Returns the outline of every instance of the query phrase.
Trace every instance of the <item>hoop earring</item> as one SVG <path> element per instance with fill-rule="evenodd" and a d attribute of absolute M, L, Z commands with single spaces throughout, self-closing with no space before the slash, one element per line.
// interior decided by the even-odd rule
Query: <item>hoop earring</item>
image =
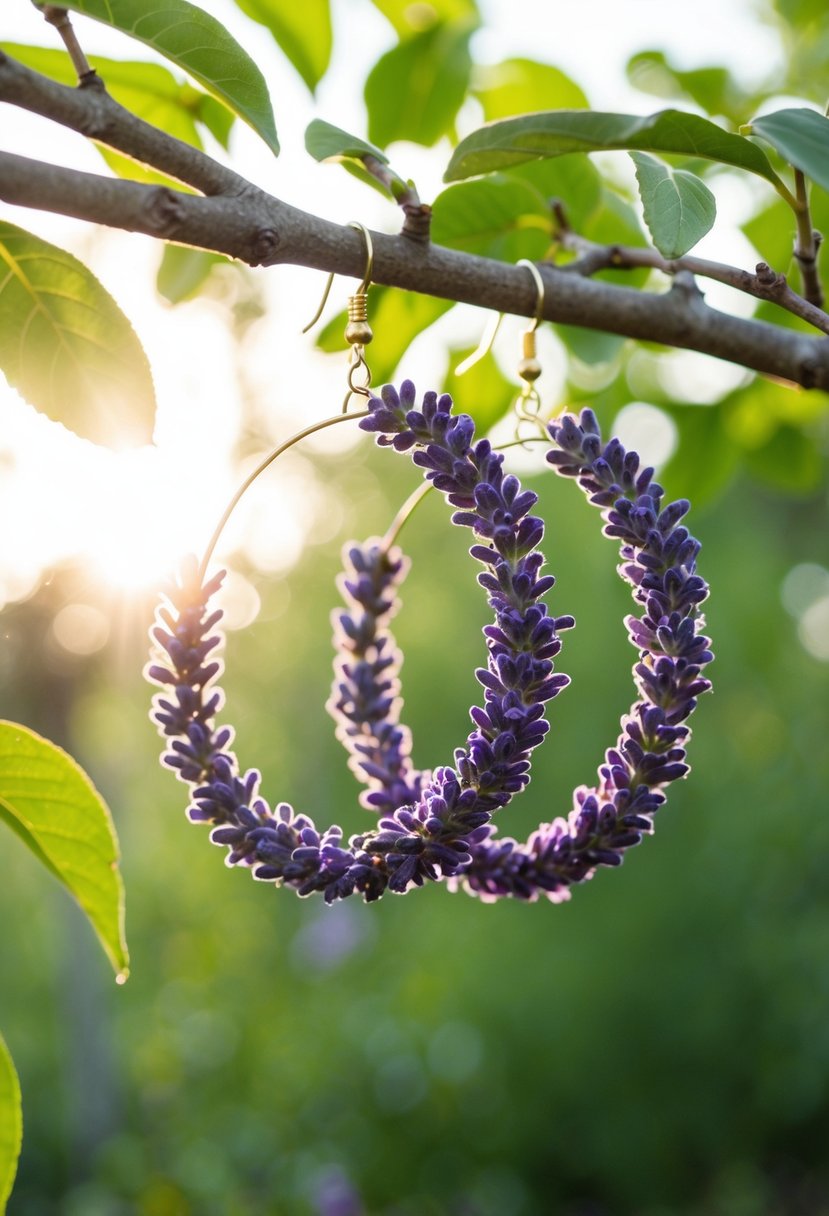
<path fill-rule="evenodd" d="M 153 717 L 169 747 L 161 759 L 191 788 L 190 820 L 214 825 L 210 840 L 228 849 L 227 864 L 251 866 L 255 878 L 294 887 L 301 896 L 321 890 L 327 903 L 359 891 L 367 901 L 460 873 L 472 862 L 471 847 L 486 838 L 491 815 L 527 783 L 528 756 L 547 734 L 544 707 L 570 680 L 553 672 L 552 660 L 561 647 L 557 632 L 573 625 L 572 617 L 551 618 L 541 598 L 555 580 L 539 573 L 544 560 L 537 547 L 543 533 L 543 521 L 528 514 L 537 497 L 502 472 L 503 459 L 485 439 L 473 445 L 474 423 L 467 415 L 452 415 L 450 398 L 427 392 L 420 410 L 415 409 L 415 386 L 405 381 L 399 393 L 389 385 L 374 399 L 361 425 L 377 434 L 377 442 L 402 452 L 413 449 L 413 460 L 455 508 L 454 523 L 473 528 L 477 541 L 470 553 L 486 567 L 479 577 L 495 613 L 495 624 L 486 630 L 491 660 L 479 677 L 485 689 L 485 704 L 470 711 L 476 728 L 455 755 L 456 767 L 438 767 L 415 801 L 382 817 L 377 830 L 355 835 L 344 848 L 341 829 L 334 825 L 320 834 L 307 816 L 296 814 L 286 802 L 271 811 L 259 792 L 260 774 L 255 769 L 242 773 L 230 746 L 232 731 L 213 722 L 224 698 L 216 686 L 222 662 L 208 658 L 222 640 L 214 631 L 222 614 L 209 605 L 223 576 L 206 581 L 193 562 L 158 613 L 152 636 L 165 661 L 149 666 L 146 676 L 165 690 L 154 698 Z"/>
<path fill-rule="evenodd" d="M 574 477 L 605 520 L 605 534 L 620 540 L 620 575 L 630 584 L 643 615 L 625 618 L 631 641 L 640 654 L 632 672 L 640 697 L 621 721 L 622 732 L 615 746 L 607 750 L 596 787 L 580 786 L 574 793 L 574 808 L 568 816 L 542 825 L 522 844 L 509 837 L 498 840 L 493 825 L 487 825 L 470 847 L 471 863 L 448 883 L 490 902 L 506 896 L 532 901 L 543 895 L 555 903 L 568 899 L 571 886 L 591 878 L 599 866 L 618 866 L 626 851 L 653 831 L 653 816 L 666 799 L 665 786 L 687 774 L 686 745 L 691 733 L 685 722 L 710 684 L 701 671 L 713 657 L 700 608 L 709 591 L 695 568 L 700 545 L 679 522 L 690 508 L 686 499 L 662 506 L 663 491 L 647 468 L 615 438 L 603 446 L 596 414 L 585 408 L 578 420 L 570 414 L 548 424 L 548 436 L 557 447 L 546 459 L 561 476 Z M 351 768 L 369 786 L 362 803 L 389 811 L 397 798 L 404 800 L 428 777 L 411 767 L 411 732 L 399 719 L 398 651 L 386 625 L 373 663 L 364 655 L 352 666 L 348 630 L 338 630 L 335 639 L 342 651 L 336 663 L 334 711 L 346 720 L 337 733 L 352 754 Z M 372 612 L 360 585 L 345 579 L 341 583 L 350 607 L 362 607 L 365 620 Z M 369 567 L 372 550 L 355 548 L 347 556 L 355 568 Z M 382 595 L 377 619 L 391 614 L 390 602 Z M 400 560 L 395 558 L 393 579 L 399 578 Z M 373 425 L 374 414 L 360 424 L 367 430 Z M 383 706 L 379 722 L 371 710 Z"/>

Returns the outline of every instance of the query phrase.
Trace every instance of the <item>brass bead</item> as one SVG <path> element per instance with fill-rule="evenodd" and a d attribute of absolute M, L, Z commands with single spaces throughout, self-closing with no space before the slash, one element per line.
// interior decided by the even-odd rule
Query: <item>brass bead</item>
<path fill-rule="evenodd" d="M 352 321 L 348 322 L 345 331 L 345 339 L 351 345 L 368 345 L 372 340 L 374 335 L 371 327 L 367 321 Z"/>
<path fill-rule="evenodd" d="M 538 360 L 533 358 L 523 358 L 519 363 L 517 369 L 517 373 L 520 379 L 529 382 L 533 382 L 541 376 L 542 369 Z"/>

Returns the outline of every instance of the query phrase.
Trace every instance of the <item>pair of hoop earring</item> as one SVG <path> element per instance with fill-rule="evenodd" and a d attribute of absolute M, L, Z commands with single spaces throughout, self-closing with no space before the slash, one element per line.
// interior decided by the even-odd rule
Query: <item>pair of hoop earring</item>
<path fill-rule="evenodd" d="M 380 815 L 376 827 L 345 842 L 338 826 L 319 831 L 310 818 L 279 802 L 272 811 L 260 794 L 258 770 L 241 771 L 231 748 L 232 729 L 214 722 L 224 700 L 216 684 L 223 665 L 212 655 L 223 639 L 215 630 L 222 613 L 210 607 L 223 575 L 205 578 L 212 543 L 200 568 L 192 561 L 157 616 L 153 637 L 165 660 L 148 667 L 148 677 L 165 690 L 154 697 L 153 716 L 169 746 L 161 759 L 191 788 L 189 818 L 212 825 L 211 840 L 227 849 L 226 862 L 250 867 L 254 877 L 334 901 L 358 892 L 368 901 L 439 879 L 488 901 L 503 897 L 560 901 L 600 866 L 613 866 L 653 828 L 653 816 L 665 800 L 665 786 L 686 773 L 687 719 L 709 684 L 701 669 L 712 658 L 700 608 L 708 589 L 695 570 L 699 545 L 679 522 L 689 508 L 684 499 L 663 507 L 663 490 L 616 438 L 603 445 L 597 420 L 590 409 L 549 423 L 545 432 L 555 446 L 546 459 L 560 475 L 574 477 L 603 515 L 605 534 L 620 541 L 621 573 L 642 612 L 626 621 L 638 658 L 633 670 L 638 697 L 621 723 L 620 739 L 606 752 L 596 785 L 578 787 L 570 815 L 541 824 L 525 843 L 496 836 L 491 819 L 528 783 L 531 755 L 549 730 L 543 709 L 570 680 L 553 669 L 562 633 L 574 624 L 570 616 L 551 616 L 544 599 L 556 580 L 542 572 L 543 521 L 529 513 L 538 498 L 503 470 L 504 458 L 486 439 L 475 440 L 472 418 L 454 413 L 451 398 L 428 391 L 419 405 L 410 380 L 371 397 L 362 330 L 349 366 L 364 371 L 364 384 L 351 375 L 344 410 L 355 393 L 368 401 L 358 424 L 384 446 L 408 454 L 455 510 L 451 521 L 474 532 L 471 552 L 495 619 L 484 629 L 488 662 L 476 674 L 484 699 L 470 711 L 474 728 L 450 764 L 419 772 L 411 763 L 411 732 L 400 720 L 399 654 L 389 627 L 407 562 L 391 537 L 346 547 L 347 568 L 339 583 L 347 605 L 336 619 L 335 685 L 328 706 L 355 773 L 366 787 L 360 801 Z M 536 405 L 535 375 L 529 377 L 524 405 Z M 543 307 L 542 296 L 530 332 L 534 335 Z M 371 259 L 359 294 L 366 299 Z M 523 416 L 538 422 L 537 410 L 527 407 Z"/>

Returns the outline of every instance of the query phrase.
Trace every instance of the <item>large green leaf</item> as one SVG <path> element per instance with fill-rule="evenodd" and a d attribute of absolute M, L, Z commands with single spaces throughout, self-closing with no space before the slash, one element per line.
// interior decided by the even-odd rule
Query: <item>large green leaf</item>
<path fill-rule="evenodd" d="M 528 161 L 572 153 L 619 149 L 670 153 L 706 159 L 739 167 L 763 177 L 777 188 L 785 188 L 763 151 L 749 140 L 725 131 L 710 121 L 695 115 L 668 109 L 646 117 L 612 113 L 574 110 L 547 111 L 494 122 L 476 130 L 459 143 L 454 152 L 443 179 L 450 182 L 495 171 Z"/>
<path fill-rule="evenodd" d="M 292 0 L 236 0 L 237 7 L 269 30 L 284 53 L 313 93 L 329 64 L 332 47 L 332 30 L 329 0 L 302 0 L 301 5 Z"/>
<path fill-rule="evenodd" d="M 279 147 L 267 85 L 259 68 L 225 28 L 214 18 L 186 0 L 165 0 L 164 4 L 148 5 L 142 0 L 62 0 L 62 6 L 100 21 L 144 43 L 185 71 L 247 122 L 264 140 L 274 153 L 278 155 Z"/>
<path fill-rule="evenodd" d="M 0 220 L 0 367 L 9 381 L 31 404 L 83 437 L 98 443 L 119 447 L 151 441 L 155 398 L 147 358 L 127 318 L 91 272 L 72 255 L 9 223 Z"/>
<path fill-rule="evenodd" d="M 673 170 L 663 162 L 645 153 L 633 152 L 631 156 L 636 167 L 636 175 L 646 223 L 656 247 L 667 258 L 678 258 L 695 245 L 712 227 L 716 217 L 716 202 L 714 196 L 700 178 L 683 170 Z"/>
<path fill-rule="evenodd" d="M 379 59 L 365 82 L 365 99 L 368 111 L 370 139 L 383 147 L 396 140 L 410 140 L 430 147 L 443 136 L 452 132 L 456 115 L 468 89 L 471 67 L 469 40 L 475 25 L 466 22 L 438 24 L 407 39 Z"/>
<path fill-rule="evenodd" d="M 235 115 L 208 94 L 178 80 L 166 68 L 152 63 L 119 61 L 92 56 L 93 63 L 114 99 L 136 116 L 175 137 L 200 149 L 204 147 L 198 125 L 205 126 L 225 147 Z M 69 55 L 60 50 L 3 43 L 4 50 L 20 62 L 60 83 L 75 86 L 77 77 Z M 162 174 L 150 169 L 103 145 L 99 145 L 99 150 L 113 171 L 128 178 L 155 184 L 173 184 L 180 189 L 180 185 Z"/>
<path fill-rule="evenodd" d="M 486 120 L 491 121 L 539 109 L 570 109 L 587 108 L 589 103 L 581 88 L 559 69 L 551 65 L 524 58 L 514 58 L 476 69 L 473 91 L 482 105 Z"/>
<path fill-rule="evenodd" d="M 753 120 L 745 131 L 760 136 L 773 146 L 782 157 L 818 184 L 825 190 L 829 191 L 829 119 L 811 109 L 791 107 Z"/>
<path fill-rule="evenodd" d="M 121 982 L 128 975 L 128 958 L 123 927 L 123 888 L 118 867 L 118 848 L 109 810 L 86 774 L 67 753 L 27 728 L 13 722 L 0 722 L 0 820 L 13 830 L 52 874 L 69 890 L 89 918 Z"/>
<path fill-rule="evenodd" d="M 19 1082 L 13 1062 L 2 1035 L 0 1035 L 0 1216 L 4 1216 L 8 1199 L 13 1186 L 22 1140 L 22 1112 Z"/>
<path fill-rule="evenodd" d="M 434 200 L 432 222 L 432 238 L 436 244 L 514 263 L 520 258 L 541 259 L 551 244 L 551 219 L 547 200 L 529 183 L 501 174 L 487 179 L 450 186 Z"/>
<path fill-rule="evenodd" d="M 401 40 L 416 32 L 420 32 L 442 22 L 478 19 L 478 7 L 474 0 L 420 0 L 414 4 L 411 0 L 373 0 L 374 6 L 390 21 Z"/>

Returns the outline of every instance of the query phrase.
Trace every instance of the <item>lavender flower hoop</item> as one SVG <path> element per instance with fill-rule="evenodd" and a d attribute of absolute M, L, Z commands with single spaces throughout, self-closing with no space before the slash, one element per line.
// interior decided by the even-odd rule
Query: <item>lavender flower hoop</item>
<path fill-rule="evenodd" d="M 165 690 L 153 699 L 153 718 L 169 746 L 161 758 L 191 790 L 190 820 L 212 824 L 211 841 L 227 848 L 226 864 L 249 866 L 255 878 L 292 887 L 302 896 L 321 891 L 327 903 L 359 892 L 370 902 L 389 890 L 402 893 L 414 886 L 462 875 L 473 862 L 473 850 L 489 838 L 488 821 L 528 782 L 529 756 L 548 731 L 543 708 L 570 680 L 552 669 L 561 646 L 558 633 L 573 625 L 572 617 L 551 618 L 541 597 L 555 584 L 551 575 L 541 576 L 543 522 L 528 513 L 538 497 L 502 471 L 503 459 L 485 439 L 473 445 L 474 423 L 467 415 L 452 416 L 450 397 L 427 392 L 420 411 L 415 409 L 415 386 L 405 381 L 399 394 L 388 385 L 381 400 L 374 398 L 360 425 L 377 433 L 378 443 L 413 452 L 413 460 L 456 509 L 454 523 L 472 528 L 479 540 L 469 551 L 486 569 L 478 575 L 496 619 L 486 630 L 489 663 L 477 675 L 485 690 L 485 705 L 471 710 L 475 728 L 455 755 L 455 767 L 444 766 L 412 783 L 399 735 L 378 733 L 383 772 L 371 773 L 372 757 L 361 757 L 361 767 L 376 788 L 367 799 L 384 813 L 377 829 L 353 836 L 346 847 L 336 824 L 320 833 L 309 818 L 282 802 L 272 811 L 259 793 L 260 773 L 252 769 L 242 773 L 230 747 L 233 729 L 214 725 L 224 697 L 216 685 L 223 664 L 209 657 L 223 639 L 214 631 L 222 615 L 209 604 L 224 575 L 207 580 L 193 561 L 158 612 L 152 636 L 164 662 L 149 664 L 146 676 Z M 393 674 L 394 661 L 370 626 L 392 609 L 387 596 L 403 569 L 399 553 L 384 554 L 382 562 L 355 567 L 351 593 L 368 604 L 364 627 L 343 614 L 342 633 L 373 658 L 374 702 L 359 711 L 379 725 L 394 709 Z M 386 802 L 372 795 L 388 789 Z"/>
<path fill-rule="evenodd" d="M 691 733 L 685 722 L 710 684 L 700 673 L 712 657 L 699 606 L 707 596 L 707 584 L 695 573 L 699 544 L 679 522 L 690 506 L 685 499 L 662 507 L 664 492 L 634 452 L 627 453 L 616 438 L 603 447 L 596 415 L 584 409 L 579 420 L 569 415 L 548 425 L 549 438 L 559 447 L 546 457 L 560 475 L 574 477 L 605 520 L 604 534 L 621 541 L 620 575 L 629 583 L 643 615 L 625 618 L 631 640 L 640 653 L 633 673 L 640 697 L 622 720 L 622 732 L 615 746 L 607 751 L 596 787 L 579 786 L 570 815 L 542 825 L 522 844 L 511 838 L 497 839 L 493 825 L 484 826 L 470 847 L 471 860 L 462 873 L 451 876 L 450 884 L 490 902 L 506 895 L 532 901 L 542 894 L 556 903 L 568 898 L 570 886 L 592 877 L 598 867 L 620 865 L 626 850 L 653 831 L 653 815 L 665 801 L 664 786 L 688 773 L 684 747 Z M 405 573 L 402 558 L 370 542 L 347 551 L 348 570 L 339 583 L 348 607 L 335 630 L 335 683 L 329 708 L 338 721 L 337 733 L 351 754 L 351 768 L 369 787 L 362 804 L 391 812 L 414 797 L 426 778 L 410 764 L 411 731 L 399 721 L 399 655 L 387 624 L 396 607 L 395 590 Z M 362 428 L 381 432 L 377 442 L 406 447 L 408 433 L 395 409 L 374 398 Z"/>

